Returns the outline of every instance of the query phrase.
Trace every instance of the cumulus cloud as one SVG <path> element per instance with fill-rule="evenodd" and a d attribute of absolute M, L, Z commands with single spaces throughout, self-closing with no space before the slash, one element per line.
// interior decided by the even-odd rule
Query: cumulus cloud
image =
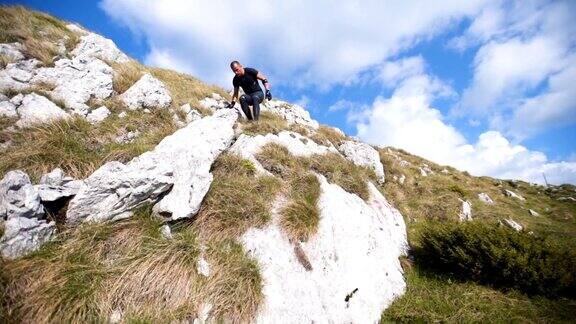
<path fill-rule="evenodd" d="M 499 130 L 518 141 L 531 137 L 542 131 L 574 123 L 576 118 L 576 100 L 572 84 L 574 79 L 574 66 L 576 62 L 576 28 L 573 23 L 576 18 L 576 4 L 570 1 L 516 1 L 511 3 L 504 2 L 497 6 L 488 6 L 474 20 L 466 32 L 450 42 L 450 46 L 463 50 L 471 46 L 480 45 L 474 60 L 474 74 L 471 84 L 462 93 L 461 100 L 453 112 L 456 116 L 469 115 L 487 119 L 492 127 Z"/>
<path fill-rule="evenodd" d="M 266 70 L 268 74 L 276 80 L 286 80 L 294 86 L 294 80 L 299 80 L 303 85 L 314 84 L 322 86 L 338 83 L 350 83 L 363 71 L 421 40 L 441 32 L 449 25 L 463 18 L 475 15 L 489 0 L 460 1 L 456 0 L 428 2 L 416 1 L 351 1 L 335 3 L 327 0 L 313 1 L 249 1 L 240 4 L 230 0 L 215 1 L 139 0 L 102 0 L 101 5 L 108 15 L 146 37 L 152 48 L 145 62 L 155 65 L 178 65 L 179 70 L 193 72 L 202 79 L 228 86 L 230 81 L 227 63 L 233 59 L 238 59 L 248 65 L 256 65 Z"/>
<path fill-rule="evenodd" d="M 431 104 L 435 98 L 447 92 L 440 90 L 447 86 L 439 84 L 437 80 L 423 72 L 402 80 L 389 98 L 378 97 L 371 106 L 360 110 L 350 110 L 348 120 L 356 125 L 358 137 L 375 145 L 398 147 L 438 163 L 453 166 L 462 170 L 466 170 L 475 175 L 487 175 L 500 178 L 520 179 L 540 183 L 544 182 L 541 174 L 545 173 L 550 183 L 576 183 L 576 162 L 549 162 L 544 153 L 532 151 L 521 145 L 514 145 L 498 131 L 488 131 L 481 134 L 475 143 L 469 143 L 457 129 L 446 122 L 440 111 L 433 108 Z"/>

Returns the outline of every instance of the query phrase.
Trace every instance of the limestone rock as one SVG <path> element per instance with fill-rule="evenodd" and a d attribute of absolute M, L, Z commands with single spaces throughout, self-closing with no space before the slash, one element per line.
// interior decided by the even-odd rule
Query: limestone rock
<path fill-rule="evenodd" d="M 518 223 L 515 221 L 511 219 L 504 219 L 503 222 L 503 224 L 519 232 L 523 230 L 523 226 Z"/>
<path fill-rule="evenodd" d="M 462 221 L 467 221 L 472 220 L 472 210 L 470 202 L 459 199 L 462 204 L 461 210 L 459 214 L 459 220 Z"/>
<path fill-rule="evenodd" d="M 99 123 L 105 119 L 111 114 L 110 110 L 106 107 L 102 106 L 92 111 L 87 115 L 87 119 L 91 124 L 95 124 Z"/>
<path fill-rule="evenodd" d="M 148 152 L 135 158 L 126 165 L 115 161 L 106 163 L 86 179 L 73 199 L 69 203 L 67 214 L 67 222 L 74 224 L 86 221 L 94 222 L 126 218 L 130 216 L 133 209 L 145 203 L 154 203 L 160 195 L 169 190 L 174 182 L 173 170 L 171 166 L 160 160 L 155 154 Z"/>
<path fill-rule="evenodd" d="M 125 143 L 129 143 L 135 140 L 140 134 L 141 133 L 137 130 L 135 131 L 129 131 L 128 133 L 120 135 L 119 136 L 115 138 L 115 142 L 119 144 Z"/>
<path fill-rule="evenodd" d="M 40 197 L 37 191 L 31 183 L 28 176 L 25 172 L 18 170 L 13 171 L 9 171 L 0 182 L 0 218 L 4 219 L 19 218 L 39 218 L 44 215 L 44 209 L 40 202 Z"/>
<path fill-rule="evenodd" d="M 23 99 L 22 104 L 17 108 L 17 112 L 20 117 L 19 121 L 15 124 L 20 127 L 26 127 L 38 123 L 43 123 L 53 121 L 59 119 L 64 119 L 69 118 L 69 114 L 64 111 L 48 99 L 34 93 L 26 95 Z"/>
<path fill-rule="evenodd" d="M 250 136 L 244 134 L 240 135 L 229 151 L 238 155 L 243 158 L 250 160 L 260 172 L 268 173 L 255 158 L 255 156 L 261 149 L 265 145 L 269 143 L 276 143 L 285 146 L 291 154 L 298 156 L 309 156 L 315 154 L 323 154 L 331 152 L 337 153 L 338 151 L 332 147 L 328 147 L 316 144 L 315 142 L 295 132 L 283 131 L 276 135 L 273 134 Z"/>
<path fill-rule="evenodd" d="M 16 111 L 16 106 L 12 103 L 9 101 L 1 101 L 0 104 L 0 117 L 4 117 L 13 118 L 18 117 L 18 115 Z"/>
<path fill-rule="evenodd" d="M 480 200 L 485 203 L 489 205 L 493 205 L 494 203 L 494 201 L 490 198 L 488 194 L 484 193 L 479 193 L 478 196 L 479 200 Z"/>
<path fill-rule="evenodd" d="M 262 229 L 251 228 L 240 238 L 249 255 L 257 260 L 263 279 L 264 304 L 256 316 L 255 323 L 374 323 L 379 321 L 382 311 L 396 298 L 403 294 L 406 286 L 398 258 L 407 245 L 404 221 L 401 216 L 379 197 L 373 197 L 378 204 L 368 204 L 356 195 L 347 192 L 335 184 L 330 184 L 320 175 L 321 193 L 319 204 L 321 215 L 318 231 L 309 241 L 300 243 L 301 249 L 313 267 L 308 271 L 300 264 L 294 252 L 294 246 L 283 233 L 276 214 L 271 223 Z"/>
<path fill-rule="evenodd" d="M 22 101 L 24 97 L 24 96 L 21 92 L 10 99 L 10 101 L 13 105 L 17 106 L 21 105 Z"/>
<path fill-rule="evenodd" d="M 43 244 L 49 241 L 55 233 L 56 227 L 54 222 L 47 222 L 38 218 L 12 217 L 5 222 L 5 230 L 4 234 L 0 240 L 0 249 L 3 257 L 9 259 L 15 259 L 38 249 Z"/>
<path fill-rule="evenodd" d="M 19 61 L 25 59 L 25 57 L 22 53 L 23 48 L 22 44 L 18 43 L 3 43 L 1 44 L 0 45 L 0 55 L 2 55 L 6 57 L 13 62 Z"/>
<path fill-rule="evenodd" d="M 124 111 L 123 111 L 119 113 L 118 116 L 120 118 L 125 118 L 127 115 L 128 114 Z"/>
<path fill-rule="evenodd" d="M 205 277 L 209 277 L 211 272 L 210 266 L 206 260 L 202 257 L 199 257 L 198 261 L 197 262 L 197 273 Z"/>
<path fill-rule="evenodd" d="M 522 201 L 525 201 L 525 198 L 514 192 L 506 189 L 503 192 L 506 196 L 518 199 Z"/>
<path fill-rule="evenodd" d="M 120 97 L 120 98 L 128 108 L 134 110 L 142 108 L 165 108 L 169 106 L 172 100 L 169 92 L 163 83 L 148 73 L 147 73 L 142 77 L 124 93 Z"/>
<path fill-rule="evenodd" d="M 53 202 L 62 198 L 74 196 L 79 190 L 82 184 L 82 180 L 75 180 L 70 177 L 65 177 L 63 171 L 59 168 L 53 169 L 53 171 L 42 176 L 39 184 L 35 186 L 35 187 L 39 194 L 40 198 L 43 202 Z"/>
<path fill-rule="evenodd" d="M 226 109 L 227 103 L 222 96 L 218 95 L 220 94 L 213 93 L 211 97 L 207 97 L 199 101 L 200 106 L 206 109 L 208 109 L 214 111 L 221 109 Z"/>
<path fill-rule="evenodd" d="M 399 178 L 398 181 L 400 184 L 404 184 L 406 177 L 403 173 Z"/>
<path fill-rule="evenodd" d="M 109 97 L 113 91 L 113 69 L 102 61 L 96 58 L 87 56 L 71 59 L 61 59 L 55 62 L 55 66 L 47 68 L 40 68 L 31 81 L 33 84 L 44 83 L 57 85 L 51 93 L 56 98 L 64 101 L 65 105 L 75 113 L 84 116 L 88 113 L 89 108 L 85 103 L 92 98 L 101 100 Z"/>
<path fill-rule="evenodd" d="M 87 57 L 100 58 L 119 63 L 125 63 L 129 61 L 128 56 L 118 49 L 112 40 L 103 37 L 103 36 L 93 33 L 88 32 L 85 36 L 81 36 L 80 41 L 76 47 L 71 53 L 73 55 L 79 57 Z M 67 28 L 74 28 L 73 25 Z"/>
<path fill-rule="evenodd" d="M 237 118 L 236 113 L 230 110 L 221 110 L 212 115 L 191 123 L 160 142 L 154 151 L 164 163 L 171 165 L 174 171 L 175 182 L 172 190 L 157 203 L 153 209 L 155 213 L 167 220 L 173 220 L 191 217 L 197 213 L 201 203 L 210 186 L 213 178 L 210 169 L 212 164 L 222 151 L 230 146 L 234 135 L 233 126 Z"/>
<path fill-rule="evenodd" d="M 170 226 L 167 224 L 165 224 L 161 226 L 160 231 L 161 235 L 166 239 L 172 239 L 173 237 Z"/>
<path fill-rule="evenodd" d="M 186 115 L 186 123 L 190 123 L 197 120 L 202 118 L 202 116 L 196 109 L 192 109 L 192 108 L 189 103 L 184 105 L 183 104 L 180 108 Z"/>
<path fill-rule="evenodd" d="M 359 142 L 349 141 L 345 141 L 340 145 L 339 150 L 344 156 L 355 164 L 361 166 L 365 166 L 374 170 L 378 179 L 379 183 L 384 183 L 385 179 L 384 169 L 380 159 L 379 153 L 371 146 L 367 144 Z"/>
<path fill-rule="evenodd" d="M 293 123 L 303 125 L 314 129 L 318 129 L 319 125 L 317 121 L 311 118 L 309 112 L 300 106 L 282 101 L 278 100 L 265 101 L 261 107 L 261 111 L 269 111 L 275 113 L 279 115 L 283 118 L 289 123 Z"/>
<path fill-rule="evenodd" d="M 536 216 L 534 217 L 539 216 L 541 215 L 537 212 L 531 209 L 529 209 L 529 214 L 532 216 Z"/>

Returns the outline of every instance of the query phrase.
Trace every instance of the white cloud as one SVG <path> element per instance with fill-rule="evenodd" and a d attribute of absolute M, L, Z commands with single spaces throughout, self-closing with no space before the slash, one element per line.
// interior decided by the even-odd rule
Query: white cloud
<path fill-rule="evenodd" d="M 528 150 L 525 146 L 511 144 L 499 131 L 487 131 L 480 135 L 476 143 L 469 144 L 459 131 L 445 121 L 440 111 L 431 107 L 432 100 L 438 93 L 438 86 L 432 86 L 434 78 L 420 73 L 402 81 L 390 98 L 378 97 L 371 107 L 365 107 L 362 111 L 352 110 L 349 114 L 349 120 L 357 126 L 357 136 L 366 141 L 377 145 L 398 147 L 438 163 L 450 165 L 470 172 L 475 175 L 487 175 L 500 178 L 522 179 L 527 181 L 543 183 L 542 173 L 546 174 L 549 182 L 558 184 L 565 182 L 576 183 L 576 162 L 566 162 L 550 163 L 544 153 Z"/>
<path fill-rule="evenodd" d="M 107 14 L 145 36 L 153 50 L 148 56 L 147 63 L 161 65 L 167 62 L 161 58 L 169 52 L 171 60 L 181 66 L 179 70 L 195 72 L 197 76 L 207 81 L 229 86 L 230 73 L 227 63 L 233 59 L 238 59 L 248 65 L 254 65 L 266 71 L 277 83 L 285 81 L 293 85 L 297 79 L 302 85 L 311 83 L 322 86 L 351 82 L 363 71 L 421 40 L 441 32 L 457 20 L 474 15 L 490 0 L 463 1 L 455 0 L 429 2 L 419 1 L 349 1 L 336 3 L 326 0 L 307 2 L 300 0 L 271 2 L 262 0 L 239 3 L 229 0 L 216 1 L 138 0 L 102 0 L 101 5 Z"/>
<path fill-rule="evenodd" d="M 472 116 L 486 119 L 492 127 L 506 134 L 518 142 L 544 131 L 576 123 L 576 94 L 573 88 L 576 59 L 576 25 L 572 23 L 576 18 L 576 3 L 572 1 L 534 1 L 523 1 L 503 2 L 498 5 L 487 6 L 481 14 L 477 16 L 464 34 L 452 40 L 450 46 L 463 50 L 471 46 L 481 45 L 474 58 L 474 75 L 470 86 L 463 91 L 460 102 L 452 112 L 457 116 Z"/>

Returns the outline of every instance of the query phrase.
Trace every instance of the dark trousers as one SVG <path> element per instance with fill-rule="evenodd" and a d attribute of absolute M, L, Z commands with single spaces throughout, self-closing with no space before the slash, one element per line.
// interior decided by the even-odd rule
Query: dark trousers
<path fill-rule="evenodd" d="M 249 120 L 259 120 L 260 109 L 259 104 L 264 100 L 264 95 L 262 91 L 258 91 L 250 94 L 245 94 L 240 97 L 240 102 L 241 108 L 244 113 Z M 250 105 L 254 106 L 253 107 L 253 115 L 250 109 Z"/>

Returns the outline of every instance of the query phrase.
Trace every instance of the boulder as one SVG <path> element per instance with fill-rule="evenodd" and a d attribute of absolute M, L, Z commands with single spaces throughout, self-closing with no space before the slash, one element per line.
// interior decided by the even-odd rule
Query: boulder
<path fill-rule="evenodd" d="M 158 155 L 163 162 L 172 166 L 175 178 L 174 186 L 171 191 L 160 200 L 153 208 L 155 213 L 162 216 L 166 220 L 173 220 L 191 217 L 196 214 L 205 195 L 208 191 L 213 178 L 210 172 L 211 165 L 221 152 L 230 146 L 234 135 L 233 126 L 238 116 L 233 110 L 222 110 L 214 114 L 191 123 L 161 141 L 153 152 Z"/>
<path fill-rule="evenodd" d="M 278 100 L 273 100 L 269 101 L 265 101 L 261 107 L 261 111 L 269 111 L 279 115 L 291 124 L 293 123 L 303 125 L 314 129 L 318 129 L 319 125 L 317 121 L 311 118 L 309 112 L 300 106 L 282 101 Z"/>
<path fill-rule="evenodd" d="M 506 196 L 518 199 L 522 201 L 525 201 L 525 198 L 514 192 L 506 189 L 505 188 L 503 192 Z"/>
<path fill-rule="evenodd" d="M 82 180 L 75 180 L 70 177 L 65 177 L 63 171 L 59 168 L 53 169 L 53 171 L 42 176 L 39 184 L 35 186 L 35 187 L 38 192 L 42 202 L 53 202 L 58 200 L 76 195 L 82 184 Z"/>
<path fill-rule="evenodd" d="M 144 108 L 166 108 L 171 104 L 172 100 L 169 92 L 161 81 L 155 78 L 151 74 L 146 73 L 133 85 L 124 93 L 119 97 L 129 109 L 134 110 Z"/>
<path fill-rule="evenodd" d="M 0 117 L 16 118 L 18 116 L 15 105 L 9 101 L 1 101 L 0 104 Z"/>
<path fill-rule="evenodd" d="M 536 216 L 534 217 L 539 216 L 541 215 L 537 212 L 531 209 L 529 209 L 529 214 L 532 216 Z"/>
<path fill-rule="evenodd" d="M 523 230 L 523 226 L 518 223 L 515 221 L 511 219 L 504 219 L 503 222 L 504 225 L 509 227 L 519 232 Z"/>
<path fill-rule="evenodd" d="M 22 104 L 17 108 L 17 112 L 20 118 L 16 123 L 17 126 L 22 127 L 27 127 L 37 123 L 44 123 L 53 121 L 59 119 L 65 119 L 70 117 L 70 115 L 45 97 L 34 93 L 32 93 L 25 96 L 22 101 Z"/>
<path fill-rule="evenodd" d="M 479 193 L 478 196 L 479 200 L 480 200 L 485 203 L 489 205 L 493 205 L 494 203 L 494 201 L 490 198 L 488 194 L 484 193 Z"/>
<path fill-rule="evenodd" d="M 105 119 L 111 114 L 110 110 L 106 107 L 102 106 L 98 108 L 91 111 L 86 117 L 88 121 L 92 124 L 97 124 L 104 120 Z"/>
<path fill-rule="evenodd" d="M 25 172 L 18 170 L 13 171 L 9 171 L 0 182 L 0 218 L 4 219 L 17 218 L 41 218 L 44 214 L 44 209 L 41 204 L 38 192 L 31 183 L 28 176 Z"/>
<path fill-rule="evenodd" d="M 120 63 L 125 63 L 129 61 L 128 56 L 117 48 L 117 47 L 113 41 L 95 33 L 88 32 L 88 33 L 80 37 L 79 43 L 71 53 L 73 56 L 80 57 L 85 57 L 100 58 L 109 61 Z M 70 29 L 77 29 L 72 25 L 68 25 Z M 86 32 L 82 28 L 80 32 Z"/>
<path fill-rule="evenodd" d="M 186 118 L 186 123 L 189 123 L 197 120 L 202 118 L 202 116 L 197 110 L 192 108 L 189 103 L 184 105 L 183 104 L 180 108 L 186 115 L 185 120 Z"/>
<path fill-rule="evenodd" d="M 360 166 L 364 166 L 373 169 L 380 183 L 384 183 L 385 179 L 384 169 L 380 159 L 379 153 L 371 146 L 367 144 L 359 142 L 349 141 L 345 141 L 340 145 L 339 150 L 344 156 L 355 164 Z"/>
<path fill-rule="evenodd" d="M 5 223 L 5 230 L 4 234 L 0 240 L 0 249 L 3 257 L 7 259 L 15 259 L 38 249 L 43 244 L 51 240 L 55 233 L 56 229 L 55 223 L 36 218 L 16 217 L 8 219 Z"/>
<path fill-rule="evenodd" d="M 129 217 L 133 209 L 147 202 L 152 203 L 159 201 L 154 207 L 155 213 L 164 216 L 167 221 L 192 216 L 198 211 L 200 204 L 212 181 L 212 176 L 209 171 L 212 163 L 222 150 L 229 146 L 233 136 L 233 125 L 237 117 L 230 111 L 223 112 L 194 122 L 162 140 L 153 151 L 147 152 L 135 158 L 125 165 L 119 162 L 109 162 L 100 168 L 86 179 L 77 194 L 70 202 L 67 214 L 68 222 L 75 223 L 86 221 L 99 221 Z"/>
<path fill-rule="evenodd" d="M 372 198 L 368 204 L 356 195 L 347 192 L 337 185 L 328 183 L 324 177 L 320 176 L 321 194 L 318 204 L 321 214 L 317 233 L 308 241 L 299 243 L 301 253 L 307 257 L 310 266 L 306 269 L 297 259 L 294 243 L 290 242 L 279 225 L 279 215 L 275 213 L 270 224 L 261 229 L 251 228 L 240 239 L 248 254 L 258 262 L 263 281 L 264 304 L 255 318 L 255 323 L 373 323 L 378 322 L 384 309 L 396 298 L 403 294 L 406 286 L 398 257 L 403 254 L 407 245 L 404 221 L 400 214 L 390 206 L 375 188 L 371 187 Z"/>
<path fill-rule="evenodd" d="M 51 84 L 56 86 L 51 93 L 54 97 L 63 101 L 67 108 L 71 109 L 74 113 L 84 116 L 88 113 L 89 108 L 85 103 L 92 98 L 101 100 L 109 97 L 113 91 L 113 69 L 105 63 L 99 59 L 87 56 L 88 57 L 79 57 L 72 59 L 61 59 L 55 62 L 55 66 L 47 68 L 40 68 L 31 81 L 34 84 L 44 83 Z"/>
<path fill-rule="evenodd" d="M 472 211 L 471 204 L 469 201 L 465 201 L 461 199 L 459 199 L 462 204 L 461 210 L 459 214 L 459 220 L 462 221 L 467 221 L 472 220 Z"/>
<path fill-rule="evenodd" d="M 23 48 L 22 44 L 18 43 L 4 43 L 0 44 L 0 55 L 7 57 L 10 61 L 14 62 L 18 61 L 26 59 L 25 58 L 25 57 L 22 53 Z"/>
<path fill-rule="evenodd" d="M 75 197 L 70 201 L 67 212 L 67 223 L 74 224 L 87 221 L 94 222 L 126 218 L 132 216 L 132 210 L 145 203 L 153 203 L 164 193 L 169 190 L 174 182 L 173 168 L 159 159 L 157 155 L 147 152 L 129 162 L 125 165 L 115 161 L 106 163 L 86 179 L 84 181 Z"/>

